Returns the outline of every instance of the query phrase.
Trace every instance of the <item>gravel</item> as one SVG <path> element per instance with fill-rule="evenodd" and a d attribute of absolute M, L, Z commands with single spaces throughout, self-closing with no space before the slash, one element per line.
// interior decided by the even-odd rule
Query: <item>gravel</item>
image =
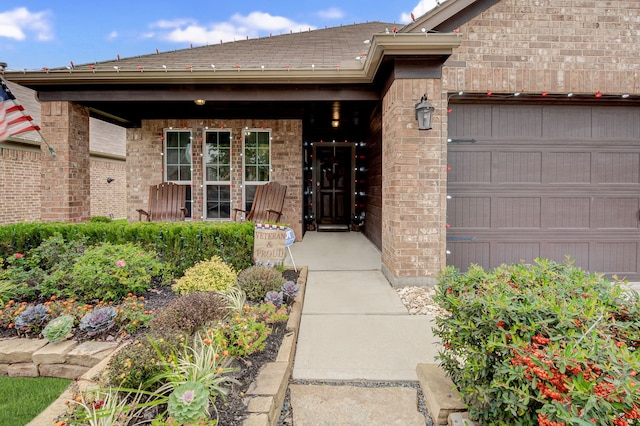
<path fill-rule="evenodd" d="M 407 287 L 397 288 L 396 291 L 400 297 L 403 303 L 411 315 L 428 315 L 437 316 L 444 315 L 445 311 L 437 306 L 437 305 L 433 300 L 435 293 L 435 287 L 431 286 L 420 286 L 418 287 Z"/>

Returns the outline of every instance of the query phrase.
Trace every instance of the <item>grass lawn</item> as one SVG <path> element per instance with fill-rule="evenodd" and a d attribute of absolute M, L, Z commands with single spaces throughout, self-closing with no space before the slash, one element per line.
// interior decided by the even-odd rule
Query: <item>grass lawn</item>
<path fill-rule="evenodd" d="M 25 425 L 52 403 L 70 384 L 72 380 L 53 378 L 44 378 L 0 377 L 0 426 L 20 426 Z"/>

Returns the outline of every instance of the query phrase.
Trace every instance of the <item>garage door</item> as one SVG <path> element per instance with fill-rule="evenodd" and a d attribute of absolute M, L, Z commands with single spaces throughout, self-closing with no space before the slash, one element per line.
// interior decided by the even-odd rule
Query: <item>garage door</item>
<path fill-rule="evenodd" d="M 568 255 L 580 268 L 609 275 L 615 274 L 634 280 L 640 279 L 640 108 L 628 106 L 518 105 L 455 104 L 449 117 L 447 235 L 448 262 L 465 271 L 471 262 L 490 269 L 503 263 L 530 262 L 539 256 L 562 262 Z"/>

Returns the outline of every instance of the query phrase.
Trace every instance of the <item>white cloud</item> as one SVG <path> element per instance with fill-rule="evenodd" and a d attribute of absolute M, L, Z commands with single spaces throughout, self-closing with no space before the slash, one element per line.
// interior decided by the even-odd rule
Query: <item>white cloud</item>
<path fill-rule="evenodd" d="M 318 16 L 324 19 L 342 19 L 345 15 L 345 14 L 341 9 L 334 7 L 328 9 L 322 10 L 318 12 L 317 13 Z"/>
<path fill-rule="evenodd" d="M 49 19 L 50 15 L 50 11 L 32 12 L 23 6 L 9 11 L 4 12 L 0 12 L 0 37 L 10 38 L 11 39 L 21 41 L 26 39 L 32 33 L 38 41 L 47 41 L 53 39 L 51 24 Z"/>
<path fill-rule="evenodd" d="M 295 22 L 285 17 L 275 16 L 261 12 L 253 12 L 247 15 L 234 14 L 228 21 L 202 24 L 193 19 L 162 20 L 154 23 L 150 27 L 156 31 L 147 34 L 147 36 L 152 34 L 162 39 L 174 42 L 184 42 L 200 44 L 215 43 L 221 41 L 229 41 L 243 39 L 247 37 L 254 38 L 261 35 L 287 33 L 291 31 L 296 32 L 316 28 L 308 24 Z"/>
<path fill-rule="evenodd" d="M 112 41 L 110 40 L 115 40 L 119 35 L 117 31 L 113 31 L 107 35 L 106 39 Z"/>
<path fill-rule="evenodd" d="M 414 7 L 412 11 L 411 11 L 416 19 L 429 11 L 437 6 L 436 0 L 420 0 L 418 4 Z M 412 22 L 410 13 L 402 13 L 401 16 L 400 21 L 404 23 L 408 23 Z M 439 4 L 444 2 L 447 0 L 439 0 Z"/>

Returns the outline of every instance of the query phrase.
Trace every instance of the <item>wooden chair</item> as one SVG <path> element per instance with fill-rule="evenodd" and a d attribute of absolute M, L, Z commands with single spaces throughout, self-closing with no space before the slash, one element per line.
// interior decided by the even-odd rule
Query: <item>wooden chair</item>
<path fill-rule="evenodd" d="M 252 206 L 250 211 L 234 208 L 234 221 L 238 222 L 238 213 L 246 213 L 245 220 L 257 223 L 272 222 L 278 222 L 282 214 L 287 187 L 288 186 L 273 182 L 268 183 L 257 187 Z"/>
<path fill-rule="evenodd" d="M 186 186 L 169 182 L 165 182 L 160 184 L 150 186 L 148 206 L 148 211 L 141 209 L 137 209 L 139 216 L 139 220 L 142 221 L 144 215 L 147 221 L 166 221 L 171 222 L 184 221 L 187 210 L 185 207 L 186 195 Z"/>

